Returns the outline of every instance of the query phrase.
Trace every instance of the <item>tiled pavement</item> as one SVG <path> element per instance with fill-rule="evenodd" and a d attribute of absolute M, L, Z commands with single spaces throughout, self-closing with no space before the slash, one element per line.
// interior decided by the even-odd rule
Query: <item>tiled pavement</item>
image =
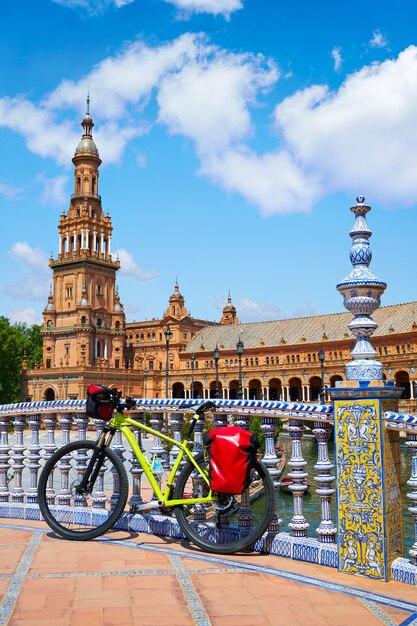
<path fill-rule="evenodd" d="M 56 537 L 41 523 L 4 520 L 0 525 L 0 625 L 20 626 L 200 626 L 371 626 L 383 624 L 390 626 L 417 626 L 417 589 L 396 583 L 380 583 L 339 573 L 331 569 L 264 555 L 250 554 L 228 557 L 210 556 L 179 542 L 142 534 L 138 535 L 121 532 L 108 533 L 104 538 L 90 542 L 67 542 Z"/>

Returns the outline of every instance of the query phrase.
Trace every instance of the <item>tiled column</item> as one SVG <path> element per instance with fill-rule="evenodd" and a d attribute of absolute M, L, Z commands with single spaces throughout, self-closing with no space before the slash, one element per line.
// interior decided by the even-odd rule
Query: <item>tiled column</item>
<path fill-rule="evenodd" d="M 395 387 L 393 382 L 378 380 L 372 381 L 356 381 L 350 380 L 330 391 L 334 400 L 335 432 L 336 483 L 338 507 L 337 529 L 338 533 L 339 571 L 387 581 L 391 576 L 391 563 L 403 554 L 402 507 L 401 495 L 396 465 L 398 438 L 387 430 L 383 421 L 384 411 L 396 411 L 398 394 L 402 392 Z"/>

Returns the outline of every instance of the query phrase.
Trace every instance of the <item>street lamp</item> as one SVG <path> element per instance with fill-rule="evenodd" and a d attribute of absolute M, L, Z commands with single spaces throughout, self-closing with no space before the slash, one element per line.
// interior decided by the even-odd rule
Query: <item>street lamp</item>
<path fill-rule="evenodd" d="M 195 360 L 195 356 L 193 353 L 191 356 L 191 398 L 194 398 L 194 370 Z"/>
<path fill-rule="evenodd" d="M 238 355 L 239 361 L 239 373 L 238 394 L 237 392 L 238 399 L 242 399 L 243 395 L 242 380 L 242 356 L 244 349 L 244 345 L 240 337 L 239 338 L 239 339 L 236 346 L 236 351 Z"/>
<path fill-rule="evenodd" d="M 166 366 L 165 379 L 166 377 L 165 384 L 165 391 L 166 397 L 168 400 L 169 386 L 169 342 L 173 335 L 172 331 L 171 330 L 169 326 L 169 324 L 164 332 L 164 333 L 166 341 Z"/>
<path fill-rule="evenodd" d="M 325 396 L 324 375 L 324 362 L 326 358 L 325 353 L 323 349 L 320 349 L 318 356 L 320 362 L 321 370 L 321 381 L 320 400 L 323 405 L 325 401 Z"/>
<path fill-rule="evenodd" d="M 147 396 L 147 380 L 148 370 L 149 369 L 145 368 L 143 373 L 144 375 L 144 398 L 148 397 Z"/>
<path fill-rule="evenodd" d="M 217 346 L 216 344 L 216 346 L 213 355 L 215 363 L 216 379 L 215 394 L 215 398 L 219 398 L 220 397 L 219 384 L 218 363 L 220 356 L 220 352 Z"/>

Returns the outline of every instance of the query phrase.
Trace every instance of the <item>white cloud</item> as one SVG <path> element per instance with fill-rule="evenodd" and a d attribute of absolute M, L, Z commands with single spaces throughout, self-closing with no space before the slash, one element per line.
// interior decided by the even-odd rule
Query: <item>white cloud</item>
<path fill-rule="evenodd" d="M 121 265 L 120 272 L 119 271 L 120 276 L 129 277 L 134 279 L 138 281 L 149 281 L 155 279 L 157 276 L 157 274 L 153 272 L 147 272 L 138 266 L 132 255 L 127 251 L 123 249 L 120 249 L 113 253 L 113 257 L 116 255 L 120 260 Z"/>
<path fill-rule="evenodd" d="M 68 181 L 68 177 L 64 175 L 57 176 L 53 178 L 46 178 L 42 173 L 37 177 L 36 182 L 42 185 L 43 189 L 39 198 L 39 202 L 43 205 L 52 206 L 56 208 L 60 208 L 67 203 L 68 196 L 66 186 Z"/>
<path fill-rule="evenodd" d="M 197 13 L 207 13 L 215 15 L 224 15 L 228 20 L 233 12 L 242 8 L 243 4 L 242 0 L 164 0 L 165 2 L 173 5 L 186 16 Z M 99 15 L 109 8 L 114 7 L 118 9 L 133 3 L 136 0 L 52 0 L 56 3 L 71 9 L 82 10 L 89 16 Z"/>
<path fill-rule="evenodd" d="M 166 2 L 172 4 L 186 15 L 194 13 L 209 13 L 215 15 L 224 15 L 228 19 L 230 18 L 230 14 L 235 11 L 243 8 L 243 2 L 240 0 L 163 0 Z"/>
<path fill-rule="evenodd" d="M 55 3 L 70 9 L 85 11 L 86 15 L 93 16 L 98 15 L 111 7 L 121 8 L 133 2 L 136 0 L 53 0 Z"/>
<path fill-rule="evenodd" d="M 278 79 L 278 70 L 272 63 L 267 64 L 262 56 L 229 54 L 222 51 L 214 51 L 214 54 L 206 54 L 204 58 L 199 57 L 195 62 L 191 62 L 176 74 L 167 76 L 162 82 L 157 98 L 160 109 L 159 119 L 167 125 L 171 133 L 188 136 L 195 141 L 200 154 L 209 154 L 218 152 L 246 138 L 251 132 L 249 105 L 254 105 L 259 91 L 268 90 Z"/>
<path fill-rule="evenodd" d="M 256 132 L 251 111 L 263 105 L 263 95 L 273 88 L 280 75 L 274 63 L 260 55 L 231 53 L 212 45 L 201 35 L 185 34 L 174 41 L 151 48 L 140 42 L 132 43 L 115 56 L 104 59 L 78 82 L 64 81 L 38 105 L 24 98 L 0 98 L 0 125 L 19 132 L 24 138 L 29 150 L 68 165 L 80 136 L 73 123 L 61 117 L 63 110 L 77 110 L 77 122 L 89 83 L 98 120 L 95 138 L 105 164 L 117 161 L 133 138 L 148 131 L 155 123 L 152 106 L 147 107 L 155 93 L 159 107 L 158 122 L 166 125 L 169 133 L 184 136 L 193 142 L 200 163 L 199 172 L 230 192 L 238 193 L 265 216 L 308 211 L 325 195 L 345 191 L 355 196 L 360 191 L 382 206 L 411 206 L 417 202 L 417 128 L 414 121 L 417 104 L 417 47 L 411 45 L 396 58 L 370 65 L 347 77 L 338 89 L 332 92 L 327 85 L 313 85 L 286 98 L 275 107 L 273 118 L 276 135 L 276 147 L 265 153 L 254 151 L 250 143 Z"/>
<path fill-rule="evenodd" d="M 67 165 L 79 140 L 79 135 L 68 121 L 58 123 L 54 122 L 54 115 L 46 109 L 35 105 L 27 99 L 18 97 L 14 98 L 2 97 L 0 101 L 0 127 L 5 127 L 21 134 L 24 138 L 27 146 L 30 151 L 43 157 L 49 157 L 61 164 Z"/>
<path fill-rule="evenodd" d="M 32 307 L 28 307 L 23 309 L 13 309 L 8 312 L 7 316 L 12 324 L 17 323 L 24 323 L 31 327 L 34 324 L 42 324 L 42 315 Z"/>
<path fill-rule="evenodd" d="M 322 195 L 337 191 L 345 191 L 355 195 L 366 188 L 369 198 L 383 206 L 412 206 L 417 200 L 417 188 L 415 184 L 417 177 L 417 129 L 415 123 L 415 112 L 417 105 L 417 48 L 411 45 L 395 59 L 372 64 L 349 76 L 337 91 L 332 93 L 325 85 L 310 87 L 287 98 L 275 110 L 277 129 L 282 135 L 288 152 L 304 173 L 307 181 L 310 175 L 320 182 Z"/>
<path fill-rule="evenodd" d="M 339 47 L 334 47 L 331 52 L 331 56 L 334 62 L 334 70 L 339 73 L 341 71 L 343 60 L 341 54 L 341 48 Z"/>
<path fill-rule="evenodd" d="M 293 317 L 304 317 L 318 315 L 322 313 L 309 301 L 304 298 L 303 302 L 294 309 L 289 317 L 295 318 Z"/>
<path fill-rule="evenodd" d="M 388 42 L 387 38 L 383 35 L 379 29 L 378 29 L 374 31 L 372 37 L 369 42 L 369 46 L 376 48 L 383 48 L 387 46 Z"/>
<path fill-rule="evenodd" d="M 27 300 L 46 301 L 51 277 L 51 271 L 48 266 L 48 256 L 39 248 L 33 248 L 25 241 L 14 243 L 9 252 L 10 256 L 22 263 L 26 272 L 24 276 L 16 282 L 12 284 L 5 285 L 4 292 L 8 295 L 17 300 Z"/>
<path fill-rule="evenodd" d="M 321 195 L 321 186 L 315 177 L 304 172 L 287 151 L 283 150 L 259 155 L 252 151 L 237 148 L 228 150 L 219 156 L 215 155 L 204 160 L 200 169 L 201 173 L 208 176 L 228 191 L 240 193 L 252 204 L 258 207 L 262 215 L 267 217 L 276 213 L 283 214 L 298 212 L 308 212 Z"/>
<path fill-rule="evenodd" d="M 48 267 L 48 256 L 39 248 L 33 248 L 25 241 L 24 241 L 14 243 L 9 252 L 12 257 L 21 261 L 26 268 L 32 269 L 37 271 L 41 271 Z"/>
<path fill-rule="evenodd" d="M 237 311 L 237 315 L 240 321 L 265 321 L 270 320 L 283 319 L 284 316 L 281 310 L 277 305 L 271 304 L 258 303 L 246 297 L 241 297 L 235 304 Z"/>
<path fill-rule="evenodd" d="M 11 184 L 6 181 L 0 181 L 0 195 L 2 195 L 8 200 L 20 200 L 25 190 L 24 188 L 18 188 Z"/>

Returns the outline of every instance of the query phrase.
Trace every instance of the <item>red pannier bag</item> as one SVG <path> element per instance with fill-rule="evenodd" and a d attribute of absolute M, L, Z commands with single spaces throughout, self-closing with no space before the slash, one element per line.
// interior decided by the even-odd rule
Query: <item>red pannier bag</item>
<path fill-rule="evenodd" d="M 256 452 L 260 445 L 253 433 L 236 426 L 229 426 L 212 430 L 204 435 L 204 443 L 208 446 L 210 486 L 212 490 L 219 493 L 240 494 L 250 485 L 251 471 L 256 462 Z"/>
<path fill-rule="evenodd" d="M 112 417 L 117 404 L 117 401 L 120 397 L 120 393 L 114 390 L 101 385 L 91 384 L 87 390 L 86 413 L 91 418 L 107 421 L 110 421 Z"/>

